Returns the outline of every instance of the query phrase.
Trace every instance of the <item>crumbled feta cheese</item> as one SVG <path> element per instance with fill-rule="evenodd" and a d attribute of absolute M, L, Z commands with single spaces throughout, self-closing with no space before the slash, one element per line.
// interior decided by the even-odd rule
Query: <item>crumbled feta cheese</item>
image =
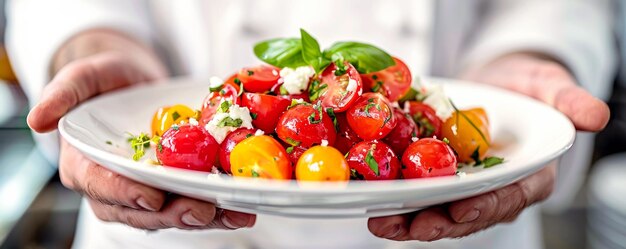
<path fill-rule="evenodd" d="M 301 98 L 297 98 L 299 99 L 292 99 L 292 101 L 294 101 L 299 104 L 305 103 L 305 101 Z"/>
<path fill-rule="evenodd" d="M 329 144 L 327 140 L 326 141 L 325 139 L 321 141 L 321 146 L 328 146 L 328 144 Z"/>
<path fill-rule="evenodd" d="M 356 91 L 357 85 L 357 84 L 356 80 L 355 80 L 351 78 L 349 78 L 348 84 L 346 88 L 346 89 L 348 92 L 352 92 Z"/>
<path fill-rule="evenodd" d="M 391 106 L 397 108 L 399 108 L 399 105 L 397 101 L 395 101 L 391 103 Z"/>
<path fill-rule="evenodd" d="M 466 172 L 459 172 L 461 171 L 457 172 L 456 174 L 459 178 L 463 178 L 467 176 Z"/>
<path fill-rule="evenodd" d="M 212 88 L 216 88 L 221 86 L 224 82 L 221 78 L 214 76 L 209 79 L 209 87 Z"/>
<path fill-rule="evenodd" d="M 213 166 L 211 169 L 210 173 L 213 174 L 221 174 L 221 172 L 219 170 L 216 166 Z"/>
<path fill-rule="evenodd" d="M 433 85 L 428 87 L 426 92 L 427 96 L 424 100 L 424 104 L 428 105 L 433 108 L 436 112 L 436 114 L 440 119 L 444 121 L 448 119 L 452 114 L 454 110 L 448 98 L 445 94 L 442 85 Z"/>
<path fill-rule="evenodd" d="M 403 111 L 406 113 L 410 113 L 410 106 L 409 101 L 406 101 L 404 104 Z"/>
<path fill-rule="evenodd" d="M 254 135 L 257 136 L 259 136 L 264 135 L 264 131 L 259 129 L 257 129 Z"/>
<path fill-rule="evenodd" d="M 309 66 L 302 66 L 294 69 L 292 68 L 286 67 L 281 70 L 279 74 L 283 80 L 283 84 L 282 87 L 290 94 L 299 94 L 306 90 L 310 79 L 316 72 Z"/>
<path fill-rule="evenodd" d="M 199 122 L 194 118 L 190 118 L 189 120 L 189 124 L 191 125 L 195 125 L 193 126 L 199 125 Z"/>
<path fill-rule="evenodd" d="M 209 122 L 205 125 L 205 129 L 211 134 L 218 143 L 222 143 L 226 136 L 231 132 L 241 127 L 249 128 L 253 128 L 252 123 L 252 119 L 250 115 L 249 109 L 246 107 L 241 107 L 237 105 L 231 105 L 227 113 L 216 113 Z M 228 117 L 234 120 L 241 119 L 242 123 L 239 127 L 225 126 L 219 127 L 218 124 Z"/>
<path fill-rule="evenodd" d="M 413 137 L 411 138 L 412 142 L 415 142 L 419 140 L 419 138 L 417 137 Z"/>
<path fill-rule="evenodd" d="M 278 76 L 279 74 L 279 72 L 274 69 L 273 68 L 272 73 L 274 76 Z"/>

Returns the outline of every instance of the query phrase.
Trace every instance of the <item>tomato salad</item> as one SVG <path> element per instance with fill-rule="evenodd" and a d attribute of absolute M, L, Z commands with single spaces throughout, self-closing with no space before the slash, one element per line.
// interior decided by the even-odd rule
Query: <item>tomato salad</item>
<path fill-rule="evenodd" d="M 207 172 L 219 172 L 237 177 L 253 177 L 273 179 L 294 179 L 306 181 L 390 180 L 454 175 L 462 165 L 491 167 L 502 162 L 502 158 L 485 156 L 491 144 L 487 114 L 483 108 L 459 110 L 445 94 L 440 86 L 426 87 L 413 81 L 410 70 L 403 61 L 372 45 L 356 42 L 339 42 L 322 52 L 316 39 L 302 29 L 300 38 L 274 39 L 261 42 L 254 47 L 255 55 L 267 64 L 243 68 L 224 80 L 214 77 L 209 82 L 208 93 L 199 111 L 180 104 L 159 108 L 153 116 L 151 135 L 143 134 L 129 138 L 135 153 L 132 159 L 139 160 L 144 154 L 144 150 L 153 147 L 156 151 L 157 163 L 167 166 Z"/>

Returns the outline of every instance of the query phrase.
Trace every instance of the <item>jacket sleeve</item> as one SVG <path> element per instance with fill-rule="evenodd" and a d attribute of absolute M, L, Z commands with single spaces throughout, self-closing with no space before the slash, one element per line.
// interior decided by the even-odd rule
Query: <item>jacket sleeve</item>
<path fill-rule="evenodd" d="M 606 100 L 609 96 L 617 64 L 612 25 L 614 15 L 611 0 L 492 0 L 484 2 L 485 11 L 480 24 L 476 31 L 473 41 L 464 52 L 461 63 L 461 68 L 471 65 L 480 65 L 507 53 L 523 51 L 540 52 L 556 58 L 570 69 L 581 85 L 595 96 Z"/>
<path fill-rule="evenodd" d="M 6 43 L 13 66 L 31 105 L 37 102 L 44 86 L 50 79 L 49 71 L 52 58 L 56 52 L 64 42 L 73 36 L 83 31 L 94 28 L 112 29 L 123 32 L 142 41 L 149 42 L 151 38 L 147 2 L 140 0 L 60 0 L 48 1 L 26 0 L 8 0 L 7 5 L 7 26 Z"/>

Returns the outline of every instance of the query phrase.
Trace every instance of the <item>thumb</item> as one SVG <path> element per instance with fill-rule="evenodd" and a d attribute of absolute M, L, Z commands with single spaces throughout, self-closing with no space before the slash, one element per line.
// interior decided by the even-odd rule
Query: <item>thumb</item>
<path fill-rule="evenodd" d="M 152 80 L 164 76 L 158 73 L 154 73 L 150 74 L 145 72 L 138 67 L 131 64 L 131 60 L 128 60 L 125 55 L 115 52 L 107 52 L 83 58 L 75 61 L 62 68 L 44 89 L 42 96 L 38 104 L 32 108 L 28 115 L 27 120 L 28 125 L 34 130 L 38 132 L 47 132 L 56 129 L 59 119 L 71 109 L 89 98 L 105 92 L 132 84 L 132 83 Z"/>

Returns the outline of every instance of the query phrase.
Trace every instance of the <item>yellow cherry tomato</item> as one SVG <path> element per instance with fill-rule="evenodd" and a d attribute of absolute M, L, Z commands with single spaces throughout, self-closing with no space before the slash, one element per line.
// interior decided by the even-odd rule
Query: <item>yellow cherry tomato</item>
<path fill-rule="evenodd" d="M 169 107 L 162 107 L 158 109 L 155 113 L 153 117 L 151 126 L 153 135 L 160 136 L 166 131 L 174 124 L 180 124 L 182 120 L 185 123 L 189 122 L 189 118 L 193 118 L 198 116 L 197 112 L 190 108 L 184 105 L 179 104 Z"/>
<path fill-rule="evenodd" d="M 236 177 L 254 177 L 272 179 L 291 179 L 293 172 L 290 161 L 286 152 L 282 145 L 272 137 L 265 135 L 259 136 L 252 136 L 243 140 L 234 147 L 230 155 L 230 161 L 232 174 Z"/>
<path fill-rule="evenodd" d="M 452 116 L 445 121 L 442 127 L 442 137 L 449 139 L 449 144 L 458 154 L 459 158 L 459 162 L 468 163 L 474 161 L 474 157 L 477 155 L 479 159 L 482 159 L 485 155 L 490 146 L 491 140 L 489 129 L 489 121 L 486 113 L 483 108 L 471 108 L 473 109 L 462 110 L 453 113 Z"/>
<path fill-rule="evenodd" d="M 315 146 L 303 152 L 297 163 L 295 172 L 297 181 L 348 181 L 350 176 L 350 169 L 348 164 L 343 155 L 338 150 L 333 147 L 327 146 Z"/>

